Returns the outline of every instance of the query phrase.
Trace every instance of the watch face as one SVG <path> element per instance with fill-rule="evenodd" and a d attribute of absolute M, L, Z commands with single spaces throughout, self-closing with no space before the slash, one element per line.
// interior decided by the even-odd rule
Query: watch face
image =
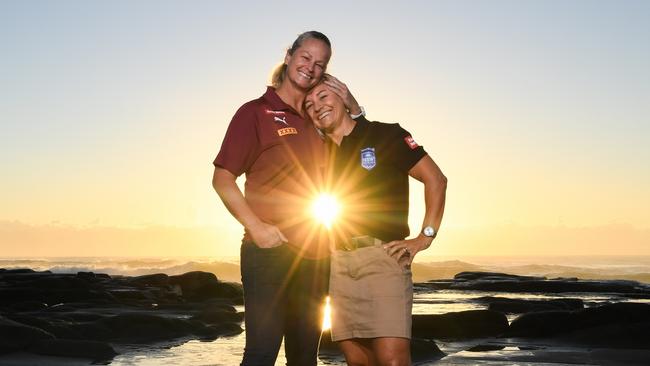
<path fill-rule="evenodd" d="M 432 237 L 434 235 L 435 231 L 432 227 L 428 226 L 423 229 L 423 233 L 425 236 Z"/>

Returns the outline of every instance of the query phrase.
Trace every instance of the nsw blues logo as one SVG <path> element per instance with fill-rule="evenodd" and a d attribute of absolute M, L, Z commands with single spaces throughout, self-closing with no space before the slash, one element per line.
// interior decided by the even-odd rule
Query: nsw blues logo
<path fill-rule="evenodd" d="M 376 165 L 376 159 L 375 148 L 365 148 L 361 150 L 361 166 L 367 170 L 369 170 L 373 169 Z"/>

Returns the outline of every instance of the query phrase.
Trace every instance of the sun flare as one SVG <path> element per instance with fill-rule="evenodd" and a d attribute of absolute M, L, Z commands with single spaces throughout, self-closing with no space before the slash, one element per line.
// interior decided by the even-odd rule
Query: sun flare
<path fill-rule="evenodd" d="M 340 210 L 340 206 L 337 200 L 332 194 L 321 193 L 315 200 L 312 206 L 312 213 L 315 219 L 325 225 L 329 229 L 332 225 L 338 215 Z"/>
<path fill-rule="evenodd" d="M 328 295 L 326 298 L 326 303 L 323 310 L 324 312 L 322 328 L 323 331 L 328 330 L 331 328 L 331 311 L 330 298 Z"/>

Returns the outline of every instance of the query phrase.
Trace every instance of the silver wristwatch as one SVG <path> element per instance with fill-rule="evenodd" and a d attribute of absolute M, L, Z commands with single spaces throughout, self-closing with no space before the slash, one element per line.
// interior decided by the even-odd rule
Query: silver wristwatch
<path fill-rule="evenodd" d="M 431 226 L 427 226 L 422 229 L 422 234 L 425 236 L 430 237 L 434 237 L 436 233 L 436 230 Z"/>

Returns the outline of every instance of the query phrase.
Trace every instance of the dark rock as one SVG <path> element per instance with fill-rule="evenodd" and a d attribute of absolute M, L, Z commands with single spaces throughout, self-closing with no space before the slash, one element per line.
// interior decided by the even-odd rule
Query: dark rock
<path fill-rule="evenodd" d="M 77 272 L 77 277 L 81 279 L 93 280 L 96 279 L 96 276 L 94 272 Z"/>
<path fill-rule="evenodd" d="M 52 274 L 54 275 L 39 278 L 29 281 L 24 282 L 23 285 L 34 289 L 45 289 L 49 290 L 58 289 L 65 289 L 69 290 L 74 289 L 79 289 L 86 290 L 91 288 L 89 282 L 76 276 L 56 274 Z"/>
<path fill-rule="evenodd" d="M 186 321 L 179 319 L 144 313 L 125 313 L 98 320 L 98 324 L 105 326 L 111 330 L 111 338 L 115 340 L 138 342 L 149 342 L 176 338 L 188 335 L 193 333 L 195 329 Z"/>
<path fill-rule="evenodd" d="M 78 272 L 76 277 L 90 283 L 99 283 L 106 282 L 112 280 L 111 276 L 107 274 L 90 272 Z"/>
<path fill-rule="evenodd" d="M 437 360 L 442 358 L 446 356 L 446 354 L 440 350 L 436 343 L 432 340 L 413 338 L 410 345 L 411 356 L 412 362 L 423 362 Z"/>
<path fill-rule="evenodd" d="M 87 339 L 80 330 L 81 326 L 76 324 L 69 323 L 63 322 L 55 322 L 43 327 L 42 329 L 56 336 L 56 338 L 69 339 Z"/>
<path fill-rule="evenodd" d="M 230 322 L 231 323 L 225 323 L 213 325 L 209 325 L 207 328 L 214 330 L 219 336 L 233 336 L 239 334 L 243 332 L 243 330 L 239 324 L 234 323 Z"/>
<path fill-rule="evenodd" d="M 57 303 L 47 308 L 48 313 L 49 312 L 71 312 L 77 310 L 78 308 L 75 304 L 69 303 Z"/>
<path fill-rule="evenodd" d="M 30 270 L 1 270 L 0 275 L 0 311 L 7 314 L 9 319 L 3 318 L 0 351 L 22 349 L 43 337 L 50 339 L 109 341 L 142 343 L 173 340 L 190 336 L 203 339 L 214 339 L 220 336 L 242 333 L 241 323 L 244 313 L 238 313 L 232 304 L 242 304 L 242 289 L 240 284 L 220 282 L 213 273 L 193 272 L 171 277 L 161 274 L 134 277 L 120 276 L 113 277 L 92 272 L 80 272 L 73 274 L 38 272 Z M 6 336 L 18 332 L 18 337 Z M 56 347 L 55 343 L 47 343 Z"/>
<path fill-rule="evenodd" d="M 499 292 L 512 292 L 557 293 L 577 292 L 602 293 L 617 293 L 624 294 L 647 293 L 648 291 L 644 286 L 637 282 L 631 281 L 581 281 L 575 282 L 571 281 L 553 280 L 491 280 L 482 279 L 474 281 L 457 281 L 448 288 L 459 290 L 471 290 Z"/>
<path fill-rule="evenodd" d="M 617 325 L 650 322 L 650 304 L 621 302 L 575 311 L 552 311 L 522 314 L 511 322 L 507 335 L 515 337 L 540 337 L 564 334 L 578 330 L 609 325 Z M 625 333 L 620 336 L 626 337 Z"/>
<path fill-rule="evenodd" d="M 485 344 L 482 344 L 471 347 L 465 351 L 469 352 L 484 352 L 501 350 L 505 348 L 505 345 Z"/>
<path fill-rule="evenodd" d="M 172 285 L 177 285 L 181 287 L 183 297 L 192 300 L 199 301 L 214 297 L 218 297 L 220 290 L 219 282 L 216 276 L 212 273 L 198 271 L 194 271 L 179 275 L 169 277 L 169 283 Z"/>
<path fill-rule="evenodd" d="M 412 329 L 414 337 L 430 339 L 462 339 L 482 337 L 498 336 L 508 330 L 508 321 L 504 314 L 498 312 L 487 310 L 471 310 L 467 311 L 455 312 L 443 314 L 413 315 L 413 322 Z"/>
<path fill-rule="evenodd" d="M 237 303 L 241 303 L 241 299 L 243 299 L 243 290 L 241 284 L 233 283 L 220 282 L 214 274 L 206 272 L 195 271 L 186 273 L 182 275 L 169 277 L 169 285 L 177 285 L 181 287 L 183 297 L 191 301 L 203 301 L 214 298 L 227 298 L 236 299 Z"/>
<path fill-rule="evenodd" d="M 104 316 L 100 314 L 96 313 L 80 311 L 74 311 L 76 312 L 71 312 L 67 314 L 68 318 L 72 321 L 79 322 L 91 322 L 104 318 Z"/>
<path fill-rule="evenodd" d="M 592 347 L 635 349 L 650 349 L 650 322 L 645 322 L 637 323 L 634 322 L 630 323 L 616 323 L 576 330 L 565 335 L 561 335 L 553 338 L 555 340 L 567 344 L 577 344 L 586 345 Z"/>
<path fill-rule="evenodd" d="M 484 280 L 489 281 L 512 280 L 523 281 L 538 280 L 542 280 L 546 279 L 545 277 L 531 276 L 524 276 L 495 272 L 468 271 L 459 273 L 454 276 L 454 281 L 461 281 Z"/>
<path fill-rule="evenodd" d="M 243 298 L 243 287 L 241 284 L 232 282 L 220 282 L 218 292 L 218 297 L 236 299 Z"/>
<path fill-rule="evenodd" d="M 29 281 L 41 278 L 46 278 L 54 275 L 48 271 L 38 272 L 30 270 L 7 270 L 7 271 L 0 273 L 0 280 L 9 283 L 13 286 L 20 286 L 20 284 Z"/>
<path fill-rule="evenodd" d="M 561 281 L 572 282 L 576 282 L 580 280 L 576 277 L 554 277 L 556 278 L 552 278 L 552 280 Z"/>
<path fill-rule="evenodd" d="M 118 300 L 124 301 L 125 300 L 150 300 L 154 298 L 154 296 L 152 296 L 146 291 L 142 289 L 124 288 L 120 288 L 116 289 L 112 289 L 107 291 Z"/>
<path fill-rule="evenodd" d="M 86 301 L 112 299 L 105 292 L 85 289 L 51 288 L 11 287 L 13 288 L 0 288 L 0 304 L 15 303 L 29 301 L 34 301 L 52 304 L 80 301 Z"/>
<path fill-rule="evenodd" d="M 454 280 L 431 280 L 427 282 L 414 283 L 414 290 L 416 293 L 422 291 L 438 290 L 442 290 L 449 289 L 454 284 Z"/>
<path fill-rule="evenodd" d="M 229 322 L 233 322 L 235 323 L 243 321 L 243 313 L 238 313 L 227 310 L 217 309 L 212 310 L 205 310 L 199 314 L 195 315 L 192 319 L 198 320 L 209 324 Z"/>
<path fill-rule="evenodd" d="M 184 292 L 191 292 L 195 291 L 199 289 L 208 283 L 217 283 L 219 282 L 216 276 L 212 273 L 200 271 L 195 271 L 191 272 L 188 272 L 180 275 L 170 276 L 169 279 L 170 284 L 177 284 L 181 286 Z"/>
<path fill-rule="evenodd" d="M 16 322 L 27 325 L 42 329 L 44 329 L 52 323 L 47 320 L 43 319 L 39 317 L 25 314 L 7 314 L 6 318 L 7 318 Z"/>
<path fill-rule="evenodd" d="M 25 268 L 21 268 L 19 269 L 2 269 L 2 274 L 16 274 L 33 273 L 37 273 L 37 272 L 31 269 Z"/>
<path fill-rule="evenodd" d="M 629 323 L 634 322 L 641 322 L 650 321 L 650 304 L 627 302 L 621 302 L 595 307 L 589 308 L 576 312 L 577 317 L 580 327 L 583 328 L 604 324 L 625 322 Z"/>
<path fill-rule="evenodd" d="M 47 294 L 42 291 L 28 288 L 18 287 L 6 287 L 4 288 L 0 288 L 0 304 L 13 304 L 23 302 L 37 302 L 48 303 L 44 300 Z"/>
<path fill-rule="evenodd" d="M 220 310 L 233 312 L 237 312 L 234 306 L 235 304 L 232 299 L 228 298 L 219 298 L 215 299 L 210 299 L 200 303 L 198 303 L 196 309 L 203 311 L 212 310 Z"/>
<path fill-rule="evenodd" d="M 483 297 L 475 300 L 480 302 L 488 303 L 488 310 L 499 311 L 499 312 L 516 314 L 537 311 L 562 310 L 576 310 L 584 308 L 583 300 L 578 299 L 562 298 L 558 299 L 540 300 L 535 300 L 513 299 L 497 297 Z"/>
<path fill-rule="evenodd" d="M 120 341 L 120 340 L 116 338 L 110 327 L 97 321 L 96 322 L 81 324 L 76 324 L 72 326 L 76 332 L 80 333 L 82 339 L 94 340 L 101 341 L 107 341 L 111 340 Z"/>
<path fill-rule="evenodd" d="M 48 306 L 47 304 L 39 301 L 20 301 L 22 302 L 17 302 L 10 305 L 11 309 L 16 312 L 24 312 L 37 311 L 42 310 L 47 308 Z"/>
<path fill-rule="evenodd" d="M 648 293 L 638 293 L 626 294 L 625 296 L 630 299 L 650 299 L 650 292 Z"/>
<path fill-rule="evenodd" d="M 159 274 L 154 274 L 139 276 L 128 279 L 128 283 L 132 285 L 139 286 L 153 286 L 160 287 L 167 286 L 170 281 L 169 276 L 163 273 L 157 273 Z"/>
<path fill-rule="evenodd" d="M 57 339 L 51 339 L 47 340 L 41 340 L 30 346 L 28 350 L 33 353 L 44 355 L 63 357 L 88 358 L 96 361 L 103 360 L 109 360 L 118 354 L 109 343 L 102 342 L 83 340 Z"/>
<path fill-rule="evenodd" d="M 13 314 L 8 316 L 12 320 L 16 321 L 23 324 L 39 328 L 53 335 L 57 338 L 80 339 L 84 338 L 80 332 L 76 329 L 76 325 L 66 320 L 59 319 L 47 314 L 30 315 L 22 314 Z"/>
<path fill-rule="evenodd" d="M 524 314 L 518 317 L 511 322 L 507 335 L 510 337 L 540 337 L 563 333 L 573 330 L 577 328 L 577 320 L 575 314 L 569 311 L 544 311 Z"/>
<path fill-rule="evenodd" d="M 167 303 L 158 304 L 157 309 L 161 311 L 175 312 L 192 313 L 197 313 L 204 310 L 213 308 L 206 306 L 206 302 L 171 302 Z"/>
<path fill-rule="evenodd" d="M 54 339 L 54 335 L 43 330 L 35 327 L 16 322 L 7 318 L 0 316 L 0 350 L 19 350 L 29 346 L 40 340 L 50 339 Z"/>
<path fill-rule="evenodd" d="M 507 292 L 540 292 L 551 293 L 584 292 L 614 293 L 637 296 L 650 295 L 650 287 L 635 281 L 621 280 L 579 280 L 575 278 L 557 278 L 549 280 L 544 277 L 526 276 L 521 276 L 495 272 L 461 272 L 454 277 L 452 284 L 442 283 L 437 285 L 450 289 Z M 436 286 L 427 282 L 428 286 Z"/>

